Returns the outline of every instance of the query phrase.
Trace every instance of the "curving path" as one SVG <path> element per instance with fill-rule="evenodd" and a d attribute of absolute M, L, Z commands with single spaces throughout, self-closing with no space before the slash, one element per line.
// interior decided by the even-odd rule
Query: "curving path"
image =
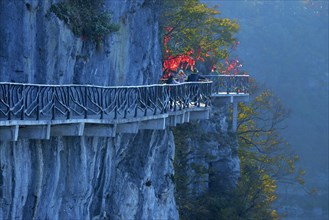
<path fill-rule="evenodd" d="M 0 82 L 0 140 L 16 141 L 20 138 L 39 139 L 48 139 L 52 136 L 91 136 L 114 137 L 118 133 L 136 133 L 141 129 L 165 129 L 165 127 L 200 119 L 209 119 L 211 100 L 233 103 L 233 124 L 236 123 L 237 103 L 243 101 L 248 101 L 248 83 L 249 77 L 245 75 L 228 76 L 224 75 L 206 75 L 210 81 L 202 82 L 188 82 L 174 85 L 162 84 L 138 86 L 125 86 L 107 87 L 87 85 L 44 85 Z"/>

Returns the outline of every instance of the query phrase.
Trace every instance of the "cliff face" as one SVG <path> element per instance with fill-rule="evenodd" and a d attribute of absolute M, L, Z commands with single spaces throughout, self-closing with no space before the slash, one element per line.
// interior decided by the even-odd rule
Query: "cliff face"
<path fill-rule="evenodd" d="M 211 114 L 209 120 L 205 120 L 195 123 L 185 124 L 177 127 L 174 131 L 176 147 L 175 160 L 175 176 L 177 180 L 177 189 L 176 198 L 179 206 L 187 206 L 183 203 L 191 202 L 195 198 L 204 195 L 206 192 L 211 194 L 231 191 L 235 186 L 240 175 L 240 161 L 238 155 L 238 146 L 236 134 L 229 132 L 229 105 L 213 101 Z"/>
<path fill-rule="evenodd" d="M 120 219 L 179 219 L 175 203 L 173 178 L 174 142 L 173 133 L 169 130 L 163 131 L 144 131 L 134 135 L 119 135 L 113 138 L 62 137 L 44 141 L 21 139 L 16 142 L 0 142 L 0 219 L 97 219 L 101 218 Z M 1 0 L 0 8 L 0 81 L 38 83 L 60 84 L 131 85 L 148 84 L 157 82 L 161 74 L 161 54 L 158 37 L 159 33 L 158 25 L 159 9 L 157 0 L 105 1 L 104 7 L 113 12 L 113 22 L 119 24 L 120 30 L 107 38 L 103 46 L 98 50 L 94 44 L 76 37 L 64 22 L 58 19 L 53 13 L 46 15 L 51 5 L 58 2 L 57 0 L 27 0 L 23 1 Z M 212 166 L 215 171 L 213 186 L 222 186 L 220 176 L 227 176 L 231 188 L 230 180 L 235 180 L 238 160 L 228 144 L 220 146 L 215 142 L 204 147 L 212 146 L 207 151 L 218 155 L 210 161 L 203 162 L 199 160 L 196 162 Z M 202 124 L 206 133 L 215 127 L 214 123 Z M 201 148 L 193 143 L 196 139 L 190 138 L 190 151 Z M 195 190 L 205 191 L 208 186 L 194 185 Z M 226 116 L 222 114 L 217 117 L 224 120 Z"/>
<path fill-rule="evenodd" d="M 54 138 L 48 141 L 20 140 L 16 142 L 0 142 L 0 149 L 0 196 L 1 200 L 0 219 L 91 219 L 95 217 L 101 217 L 115 219 L 178 219 L 173 195 L 174 187 L 172 180 L 173 170 L 174 145 L 172 133 L 165 131 L 149 131 L 135 135 L 125 135 L 114 138 L 94 138 L 76 137 Z"/>
<path fill-rule="evenodd" d="M 117 219 L 178 219 L 173 193 L 173 159 L 174 145 L 172 133 L 168 131 L 154 131 L 152 132 L 141 132 L 136 136 L 120 135 L 115 138 L 80 138 L 76 137 L 54 138 L 48 141 L 40 141 L 23 139 L 16 142 L 0 142 L 0 219 L 29 219 L 33 217 L 37 219 L 80 219 L 98 217 Z M 17 1 L 5 0 L 0 2 L 0 81 L 61 84 L 71 83 L 105 85 L 133 85 L 154 83 L 159 79 L 161 72 L 161 61 L 158 37 L 158 17 L 157 2 L 148 0 L 130 1 L 105 1 L 104 7 L 113 13 L 113 22 L 119 24 L 120 30 L 106 39 L 103 46 L 99 49 L 92 43 L 76 37 L 64 22 L 58 19 L 53 13 L 46 15 L 51 5 L 59 1 L 53 0 L 35 0 Z"/>
<path fill-rule="evenodd" d="M 157 0 L 119 1 L 106 1 L 104 7 L 113 14 L 113 23 L 119 24 L 120 30 L 106 38 L 104 45 L 97 51 L 94 44 L 76 37 L 65 23 L 56 17 L 54 13 L 48 13 L 50 6 L 59 0 L 32 0 L 20 1 L 2 0 L 0 4 L 0 36 L 1 40 L 0 47 L 0 81 L 12 81 L 19 82 L 63 84 L 72 83 L 103 85 L 126 85 L 147 84 L 157 82 L 161 74 L 161 61 L 158 37 L 158 4 Z"/>

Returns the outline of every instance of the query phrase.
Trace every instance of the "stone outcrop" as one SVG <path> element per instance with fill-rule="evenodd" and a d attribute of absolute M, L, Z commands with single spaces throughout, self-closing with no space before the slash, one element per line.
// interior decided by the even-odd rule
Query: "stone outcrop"
<path fill-rule="evenodd" d="M 182 125 L 175 128 L 176 158 L 177 178 L 182 181 L 178 189 L 187 188 L 184 192 L 178 192 L 178 194 L 183 193 L 187 198 L 200 196 L 206 193 L 213 193 L 228 192 L 234 188 L 240 175 L 240 161 L 238 155 L 238 145 L 236 135 L 229 131 L 229 105 L 227 104 L 213 102 L 210 118 L 210 120 L 204 120 L 197 123 L 191 123 Z"/>
<path fill-rule="evenodd" d="M 173 174 L 174 144 L 172 133 L 167 131 L 147 131 L 134 135 L 121 135 L 115 138 L 100 138 L 72 137 L 54 138 L 48 141 L 38 141 L 22 139 L 16 142 L 0 142 L 0 160 L 1 164 L 0 175 L 0 219 L 177 219 L 178 215 L 173 194 L 174 193 Z"/>
<path fill-rule="evenodd" d="M 159 40 L 158 17 L 159 17 L 158 2 L 154 0 L 120 1 L 105 1 L 104 8 L 111 12 L 113 17 L 112 22 L 121 26 L 119 31 L 107 37 L 102 47 L 98 51 L 93 43 L 75 36 L 66 24 L 56 17 L 55 13 L 49 13 L 50 6 L 60 1 L 56 0 L 30 0 L 20 1 L 2 0 L 0 4 L 0 81 L 5 81 L 37 83 L 64 84 L 70 83 L 104 85 L 127 85 L 148 84 L 157 82 L 161 74 L 161 54 Z"/>

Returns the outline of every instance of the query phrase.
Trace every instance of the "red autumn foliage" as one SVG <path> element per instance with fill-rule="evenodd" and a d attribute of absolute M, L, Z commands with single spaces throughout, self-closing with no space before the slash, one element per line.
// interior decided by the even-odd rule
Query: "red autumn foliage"
<path fill-rule="evenodd" d="M 164 60 L 163 64 L 163 68 L 164 76 L 166 76 L 168 75 L 170 71 L 177 71 L 178 68 L 187 69 L 189 66 L 193 71 L 193 68 L 195 64 L 195 60 L 191 56 L 182 54 L 183 55 L 178 55 L 174 57 L 170 55 Z"/>
<path fill-rule="evenodd" d="M 170 41 L 171 37 L 171 31 L 174 29 L 171 27 L 165 27 L 165 31 L 167 32 L 163 39 L 163 43 L 166 49 L 164 58 L 162 72 L 163 70 L 163 77 L 165 78 L 169 76 L 170 72 L 175 71 L 179 68 L 186 69 L 190 68 L 193 72 L 196 61 L 197 60 L 204 62 L 204 58 L 199 54 L 201 54 L 201 50 L 202 49 L 198 48 L 196 57 L 194 58 L 193 56 L 194 52 L 193 48 L 185 54 L 180 54 L 173 56 L 173 54 L 172 56 L 168 47 L 168 42 Z M 206 57 L 210 56 L 207 52 Z"/>
<path fill-rule="evenodd" d="M 189 68 L 193 71 L 197 60 L 203 62 L 206 60 L 201 56 L 201 48 L 197 48 L 197 54 L 194 54 L 194 50 L 192 49 L 185 54 L 180 54 L 173 56 L 170 51 L 168 44 L 172 37 L 171 33 L 174 28 L 167 26 L 169 27 L 165 27 L 166 34 L 163 39 L 163 43 L 166 49 L 165 52 L 162 70 L 163 72 L 163 78 L 168 78 L 171 72 L 176 72 L 178 68 L 185 69 L 185 70 Z M 226 58 L 225 62 L 220 66 L 225 67 L 219 73 L 229 75 L 234 75 L 239 74 L 240 70 L 242 66 L 238 59 L 232 59 Z M 240 43 L 238 40 L 232 47 L 230 53 L 237 48 Z M 213 52 L 208 51 L 205 55 L 206 58 L 211 57 Z M 214 63 L 212 67 L 212 73 L 216 67 L 216 63 Z"/>
<path fill-rule="evenodd" d="M 221 68 L 220 72 L 221 74 L 230 75 L 234 75 L 241 74 L 241 70 L 239 69 L 243 66 L 242 65 L 238 59 L 237 57 L 234 59 L 229 59 L 229 57 L 227 57 L 224 62 L 220 64 Z M 232 47 L 230 53 L 235 50 L 240 43 L 238 40 Z M 213 64 L 212 69 L 211 71 L 214 72 L 216 67 L 217 70 L 217 65 L 215 64 Z M 244 72 L 242 72 L 242 74 L 247 74 Z"/>

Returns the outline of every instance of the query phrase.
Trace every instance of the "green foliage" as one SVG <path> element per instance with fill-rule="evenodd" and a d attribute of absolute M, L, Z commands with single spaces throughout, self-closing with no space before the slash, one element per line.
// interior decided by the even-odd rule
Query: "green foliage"
<path fill-rule="evenodd" d="M 295 165 L 299 157 L 292 152 L 290 146 L 279 134 L 279 130 L 283 129 L 281 124 L 289 115 L 289 111 L 286 110 L 280 99 L 268 90 L 260 90 L 255 86 L 251 86 L 255 89 L 252 92 L 255 97 L 248 105 L 241 103 L 239 105 L 238 126 L 239 152 L 241 172 L 241 178 L 234 193 L 239 196 L 232 198 L 238 198 L 243 202 L 239 208 L 242 209 L 244 219 L 277 219 L 279 216 L 272 206 L 273 202 L 277 199 L 276 192 L 278 182 L 296 183 L 303 184 L 303 175 L 305 174 L 303 170 L 296 171 Z"/>
<path fill-rule="evenodd" d="M 168 42 L 163 44 L 163 51 L 170 51 L 171 55 L 174 56 L 181 54 L 188 54 L 192 49 L 194 52 L 194 56 L 197 60 L 199 57 L 212 57 L 216 59 L 222 59 L 228 57 L 228 49 L 236 40 L 233 36 L 238 30 L 239 26 L 236 22 L 227 18 L 221 18 L 217 16 L 221 13 L 215 8 L 209 8 L 204 4 L 200 4 L 198 0 L 185 0 L 181 1 L 170 1 L 164 4 L 161 22 L 163 31 L 164 39 L 171 39 Z"/>
<path fill-rule="evenodd" d="M 185 142 L 184 138 L 199 134 L 192 128 L 174 132 L 179 135 L 176 145 L 178 151 L 175 156 L 175 173 L 176 182 L 178 182 L 176 196 L 178 202 L 181 219 L 228 219 L 232 220 L 253 219 L 277 219 L 281 216 L 273 209 L 272 203 L 277 199 L 276 191 L 278 182 L 284 182 L 294 184 L 303 184 L 303 177 L 306 173 L 302 170 L 296 170 L 295 165 L 298 160 L 298 156 L 292 152 L 289 145 L 279 134 L 279 130 L 282 129 L 282 122 L 288 117 L 289 113 L 284 107 L 279 98 L 277 97 L 268 90 L 260 90 L 256 87 L 252 85 L 254 98 L 248 105 L 244 104 L 240 104 L 239 108 L 237 137 L 239 144 L 238 152 L 240 160 L 241 175 L 236 188 L 231 191 L 225 191 L 194 197 L 190 195 L 187 186 L 186 170 L 188 167 L 184 163 L 177 164 L 178 161 L 182 162 L 185 156 L 184 151 Z M 195 172 L 200 172 L 203 174 L 208 170 L 193 167 Z"/>
<path fill-rule="evenodd" d="M 216 132 L 202 132 L 197 123 L 190 123 L 188 124 L 180 125 L 173 129 L 175 140 L 175 158 L 174 162 L 175 172 L 175 181 L 176 187 L 175 198 L 179 209 L 180 219 L 214 219 L 216 206 L 214 202 L 218 200 L 217 194 L 202 195 L 207 192 L 207 187 L 211 181 L 209 178 L 210 173 L 213 172 L 210 166 L 205 164 L 218 160 L 218 155 L 214 155 L 211 151 L 206 150 L 205 147 L 212 145 L 217 147 L 217 145 L 231 147 L 232 153 L 233 155 L 235 144 L 231 144 L 237 139 L 234 134 L 230 135 Z M 193 145 L 197 142 L 197 146 Z"/>
<path fill-rule="evenodd" d="M 103 4 L 103 0 L 70 0 L 54 4 L 50 7 L 49 12 L 53 12 L 59 19 L 64 21 L 70 28 L 75 35 L 82 38 L 84 40 L 88 40 L 94 42 L 98 47 L 103 43 L 104 37 L 110 34 L 119 30 L 119 26 L 115 24 L 111 23 L 111 16 L 109 12 L 103 11 L 101 9 Z"/>
<path fill-rule="evenodd" d="M 296 171 L 295 164 L 298 160 L 298 155 L 292 153 L 289 144 L 280 136 L 279 131 L 284 128 L 281 124 L 288 117 L 289 113 L 284 107 L 280 99 L 268 90 L 256 91 L 255 98 L 247 105 L 241 103 L 239 106 L 238 127 L 238 132 L 240 151 L 239 151 L 241 161 L 248 160 L 248 164 L 253 163 L 256 165 L 260 172 L 269 175 L 272 180 L 292 183 L 296 182 L 303 184 L 303 177 L 305 173 L 303 170 Z"/>
<path fill-rule="evenodd" d="M 186 160 L 190 149 L 186 149 L 185 139 L 200 134 L 192 128 L 181 130 L 175 129 L 176 150 L 175 163 L 176 200 L 178 205 L 181 219 L 279 219 L 278 213 L 271 207 L 276 198 L 277 183 L 282 182 L 303 184 L 304 171 L 296 169 L 295 165 L 298 160 L 298 156 L 292 152 L 288 143 L 280 136 L 279 131 L 282 127 L 282 122 L 288 117 L 289 113 L 284 107 L 279 98 L 274 95 L 268 90 L 253 89 L 255 97 L 248 105 L 239 104 L 238 127 L 237 137 L 239 144 L 238 154 L 240 158 L 241 176 L 236 188 L 229 192 L 221 192 L 196 196 L 188 187 L 191 183 L 191 173 L 202 175 L 210 171 L 197 164 L 188 164 Z M 162 21 L 164 39 L 163 50 L 168 56 L 173 57 L 183 54 L 193 55 L 196 61 L 200 57 L 212 57 L 214 62 L 227 57 L 229 53 L 228 48 L 236 41 L 233 36 L 238 30 L 237 23 L 228 19 L 218 17 L 219 11 L 208 8 L 197 0 L 184 0 L 182 1 L 165 1 Z M 203 141 L 211 141 L 215 136 L 200 137 L 200 146 Z"/>

